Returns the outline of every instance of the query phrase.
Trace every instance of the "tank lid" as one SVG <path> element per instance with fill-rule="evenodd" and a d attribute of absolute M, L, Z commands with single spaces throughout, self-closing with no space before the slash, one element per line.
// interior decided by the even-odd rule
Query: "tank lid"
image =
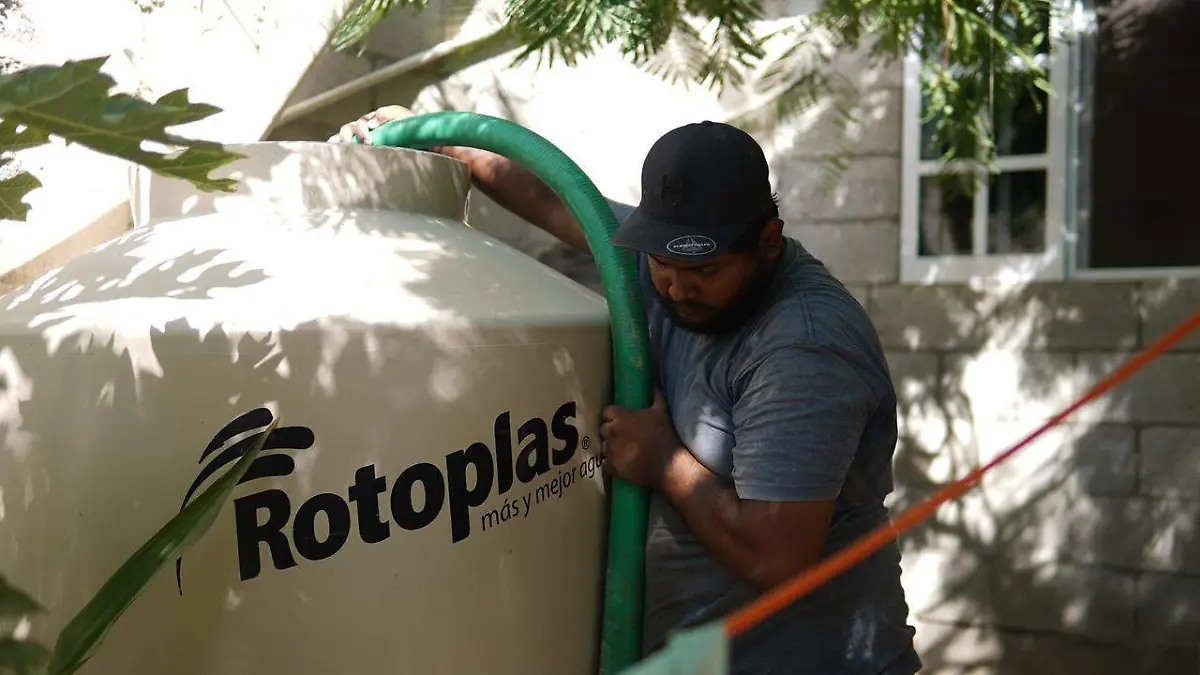
<path fill-rule="evenodd" d="M 264 142 L 224 145 L 230 151 L 245 157 L 212 172 L 213 177 L 232 177 L 239 181 L 236 193 L 202 192 L 184 180 L 161 176 L 140 167 L 132 171 L 131 200 L 134 227 L 187 217 L 239 210 L 269 210 L 275 212 L 310 212 L 337 209 L 374 209 L 409 212 L 465 222 L 470 178 L 465 164 L 442 155 L 416 150 L 341 143 L 302 141 L 298 142 Z"/>

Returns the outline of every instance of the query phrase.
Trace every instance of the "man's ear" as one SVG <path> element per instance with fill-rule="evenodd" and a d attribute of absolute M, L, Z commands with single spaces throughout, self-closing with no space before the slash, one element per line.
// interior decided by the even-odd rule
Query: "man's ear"
<path fill-rule="evenodd" d="M 779 219 L 772 219 L 765 225 L 760 234 L 760 246 L 765 249 L 771 257 L 776 257 L 781 253 L 783 236 L 782 232 L 784 225 L 783 221 Z"/>

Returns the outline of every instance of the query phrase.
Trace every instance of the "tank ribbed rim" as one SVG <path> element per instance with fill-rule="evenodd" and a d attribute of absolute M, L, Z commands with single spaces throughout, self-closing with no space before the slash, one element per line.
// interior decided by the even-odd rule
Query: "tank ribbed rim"
<path fill-rule="evenodd" d="M 226 149 L 245 157 L 212 172 L 214 177 L 231 177 L 240 181 L 234 193 L 203 193 L 186 181 L 162 176 L 140 168 L 135 170 L 130 193 L 135 227 L 212 213 L 249 210 L 285 212 L 312 212 L 345 209 L 363 209 L 400 211 L 465 222 L 470 179 L 466 164 L 443 155 L 411 149 L 312 141 L 266 141 L 225 144 Z"/>

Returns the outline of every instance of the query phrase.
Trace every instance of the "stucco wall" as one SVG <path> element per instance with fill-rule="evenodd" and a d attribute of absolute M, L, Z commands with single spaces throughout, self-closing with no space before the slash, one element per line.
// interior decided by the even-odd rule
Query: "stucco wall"
<path fill-rule="evenodd" d="M 904 578 L 928 674 L 1145 673 L 1197 672 L 1200 625 L 1200 546 L 1193 531 L 1200 513 L 1200 489 L 1193 486 L 1200 460 L 1200 339 L 1196 339 L 1038 442 L 961 502 L 945 506 L 934 521 L 904 539 Z M 873 70 L 846 54 L 840 67 L 859 88 L 858 124 L 837 144 L 827 105 L 760 136 L 770 158 L 788 229 L 849 285 L 877 321 L 902 399 L 902 437 L 895 463 L 899 486 L 892 503 L 901 509 L 1018 440 L 1112 369 L 1123 358 L 1167 330 L 1200 300 L 1200 285 L 1179 282 L 1042 284 L 1013 290 L 901 285 L 898 276 L 901 104 L 899 68 Z M 509 69 L 507 57 L 492 59 L 420 91 L 412 105 L 419 110 L 460 109 L 504 116 L 543 134 L 577 161 L 607 196 L 635 201 L 641 160 L 653 139 L 678 124 L 701 119 L 723 119 L 755 103 L 744 91 L 720 98 L 703 89 L 672 86 L 631 66 L 611 50 L 575 68 Z M 591 286 L 597 284 L 588 262 L 563 250 L 547 237 L 475 194 L 471 222 Z M 347 106 L 330 119 L 310 120 L 314 136 L 369 109 Z M 839 145 L 850 153 L 847 169 L 828 185 L 829 158 Z M 772 3 L 776 16 L 803 10 L 804 3 Z M 372 105 L 411 102 L 375 94 Z"/>

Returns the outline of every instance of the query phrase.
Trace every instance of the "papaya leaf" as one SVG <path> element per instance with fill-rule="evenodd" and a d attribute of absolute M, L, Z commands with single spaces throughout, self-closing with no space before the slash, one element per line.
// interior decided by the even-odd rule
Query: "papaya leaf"
<path fill-rule="evenodd" d="M 35 675 L 41 672 L 44 665 L 50 657 L 50 653 L 45 647 L 33 642 L 23 641 L 10 637 L 0 638 L 0 674 L 9 673 L 16 675 Z"/>
<path fill-rule="evenodd" d="M 169 127 L 201 120 L 221 111 L 217 106 L 189 102 L 187 89 L 173 91 L 152 102 L 111 91 L 116 82 L 101 70 L 107 56 L 52 65 L 34 66 L 0 76 L 0 117 L 4 122 L 4 139 L 13 142 L 13 147 L 3 146 L 0 150 L 15 150 L 47 140 L 49 135 L 59 136 L 68 143 L 77 143 L 98 152 L 128 160 L 165 176 L 187 180 L 203 191 L 232 191 L 237 183 L 234 179 L 209 177 L 209 172 L 242 157 L 225 150 L 220 143 L 183 138 L 168 131 Z M 147 141 L 178 149 L 167 152 L 157 152 L 143 147 Z M 24 220 L 24 210 L 15 208 L 8 215 Z"/>
<path fill-rule="evenodd" d="M 9 619 L 22 617 L 42 611 L 42 606 L 30 596 L 21 590 L 10 584 L 4 576 L 0 574 L 0 619 Z"/>
<path fill-rule="evenodd" d="M 212 526 L 231 492 L 259 454 L 278 423 L 278 416 L 259 433 L 256 441 L 234 465 L 163 527 L 110 577 L 86 606 L 62 630 L 55 645 L 49 668 L 50 675 L 68 675 L 75 672 L 92 657 L 108 632 L 123 613 L 144 591 L 163 567 L 182 554 Z"/>
<path fill-rule="evenodd" d="M 24 221 L 31 207 L 24 199 L 28 193 L 41 186 L 41 182 L 33 175 L 24 170 L 9 177 L 0 179 L 0 219 Z M 0 158 L 0 169 L 2 169 L 12 161 L 7 158 Z"/>
<path fill-rule="evenodd" d="M 4 118 L 0 123 L 0 152 L 16 152 L 48 143 L 50 139 L 50 135 L 40 128 L 25 126 L 14 120 Z"/>

